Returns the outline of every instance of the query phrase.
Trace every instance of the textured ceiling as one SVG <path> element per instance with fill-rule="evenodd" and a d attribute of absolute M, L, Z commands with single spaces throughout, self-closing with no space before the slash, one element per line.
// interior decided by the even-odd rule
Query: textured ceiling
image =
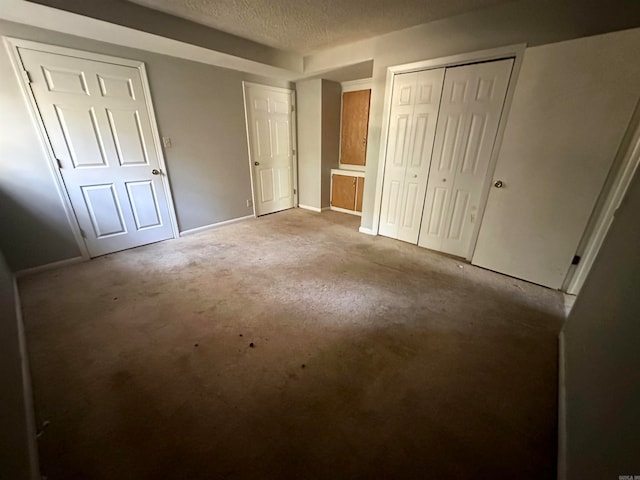
<path fill-rule="evenodd" d="M 505 2 L 510 0 L 129 0 L 142 5 L 187 19 L 279 49 L 304 53 L 310 53 L 321 49 L 367 38 Z"/>

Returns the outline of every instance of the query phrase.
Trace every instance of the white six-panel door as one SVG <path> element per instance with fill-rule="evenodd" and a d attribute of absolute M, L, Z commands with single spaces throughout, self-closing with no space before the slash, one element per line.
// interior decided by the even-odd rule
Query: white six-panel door
<path fill-rule="evenodd" d="M 512 59 L 447 68 L 446 70 L 433 152 L 418 245 L 462 257 L 469 255 L 475 227 L 481 208 L 482 192 L 486 185 L 488 169 L 513 63 Z"/>
<path fill-rule="evenodd" d="M 379 234 L 417 244 L 419 233 L 429 166 L 433 145 L 445 69 L 437 69 L 412 73 L 396 75 L 394 81 L 386 164 L 383 188 Z"/>
<path fill-rule="evenodd" d="M 173 237 L 166 194 L 162 182 L 158 156 L 153 140 L 150 115 L 148 111 L 140 72 L 137 68 L 34 50 L 20 47 L 18 51 L 23 65 L 31 80 L 30 85 L 52 149 L 58 161 L 62 177 L 89 252 L 92 257 Z"/>
<path fill-rule="evenodd" d="M 245 83 L 245 101 L 250 152 L 251 156 L 255 207 L 256 215 L 263 215 L 294 207 L 293 164 L 292 111 L 292 92 L 286 92 L 266 86 Z"/>

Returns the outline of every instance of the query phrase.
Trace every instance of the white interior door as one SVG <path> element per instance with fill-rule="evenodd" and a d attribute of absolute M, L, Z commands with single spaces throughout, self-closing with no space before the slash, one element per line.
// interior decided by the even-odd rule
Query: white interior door
<path fill-rule="evenodd" d="M 394 81 L 386 162 L 379 230 L 379 234 L 417 244 L 428 173 L 434 140 L 445 69 L 436 69 L 412 73 L 396 75 Z"/>
<path fill-rule="evenodd" d="M 292 110 L 293 93 L 289 91 L 275 90 L 267 86 L 245 84 L 245 102 L 254 193 L 254 200 L 256 215 L 263 215 L 294 207 L 293 156 L 294 150 L 292 132 L 293 119 Z"/>
<path fill-rule="evenodd" d="M 60 168 L 61 174 L 90 255 L 96 256 L 173 237 L 166 194 L 162 181 L 158 157 L 152 135 L 151 122 L 146 103 L 140 72 L 137 68 L 44 52 L 20 47 L 18 51 L 24 67 L 30 77 L 32 90 L 48 137 Z"/>
<path fill-rule="evenodd" d="M 430 169 L 419 240 L 420 246 L 463 257 L 469 257 L 481 207 L 482 195 L 486 187 L 488 169 L 513 63 L 512 59 L 454 67 L 446 69 L 441 103 L 436 131 L 433 157 Z"/>

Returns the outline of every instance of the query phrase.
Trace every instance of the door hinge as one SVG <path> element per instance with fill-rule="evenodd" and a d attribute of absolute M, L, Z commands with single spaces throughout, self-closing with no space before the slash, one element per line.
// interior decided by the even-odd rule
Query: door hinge
<path fill-rule="evenodd" d="M 27 70 L 23 70 L 22 72 L 26 83 L 29 84 L 33 83 L 32 82 L 31 76 Z"/>
<path fill-rule="evenodd" d="M 572 264 L 573 265 L 578 265 L 580 263 L 581 257 L 582 256 L 576 255 L 573 257 Z"/>
<path fill-rule="evenodd" d="M 295 107 L 296 106 L 292 104 L 291 107 L 291 111 L 294 112 L 296 111 Z"/>
<path fill-rule="evenodd" d="M 63 168 L 63 166 L 61 160 L 58 158 L 56 158 L 56 162 L 58 166 L 59 169 Z"/>
<path fill-rule="evenodd" d="M 296 189 L 293 189 L 293 193 L 294 195 L 298 192 L 297 191 Z"/>
<path fill-rule="evenodd" d="M 292 151 L 292 155 L 296 155 L 296 151 L 294 148 Z"/>
<path fill-rule="evenodd" d="M 81 227 L 80 230 L 81 237 L 86 239 L 87 238 L 86 233 Z"/>

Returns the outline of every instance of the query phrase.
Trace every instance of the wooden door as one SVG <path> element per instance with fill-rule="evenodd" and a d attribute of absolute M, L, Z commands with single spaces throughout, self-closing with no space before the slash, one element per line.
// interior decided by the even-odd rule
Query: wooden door
<path fill-rule="evenodd" d="M 292 116 L 292 93 L 273 89 L 267 86 L 253 84 L 246 86 L 245 102 L 252 166 L 255 211 L 258 216 L 294 207 L 293 184 L 293 139 L 291 134 Z"/>
<path fill-rule="evenodd" d="M 167 173 L 160 170 L 159 156 L 153 141 L 152 125 L 140 71 L 133 67 L 23 48 L 19 48 L 20 58 L 31 79 L 30 85 L 48 138 L 50 142 L 89 253 L 93 257 L 171 238 L 174 234 L 170 223 L 169 204 L 161 176 Z"/>
<path fill-rule="evenodd" d="M 342 99 L 342 121 L 341 144 L 341 163 L 353 165 L 365 165 L 366 161 L 366 153 L 370 97 L 371 90 L 359 90 L 361 91 L 345 92 Z"/>
<path fill-rule="evenodd" d="M 356 186 L 357 180 L 355 176 L 339 175 L 334 174 L 332 177 L 332 194 L 331 205 L 335 207 L 351 210 L 355 210 L 356 200 Z"/>
<path fill-rule="evenodd" d="M 364 177 L 357 177 L 356 192 L 356 201 L 355 210 L 358 212 L 362 212 L 363 195 L 364 185 L 364 181 L 365 181 Z"/>

